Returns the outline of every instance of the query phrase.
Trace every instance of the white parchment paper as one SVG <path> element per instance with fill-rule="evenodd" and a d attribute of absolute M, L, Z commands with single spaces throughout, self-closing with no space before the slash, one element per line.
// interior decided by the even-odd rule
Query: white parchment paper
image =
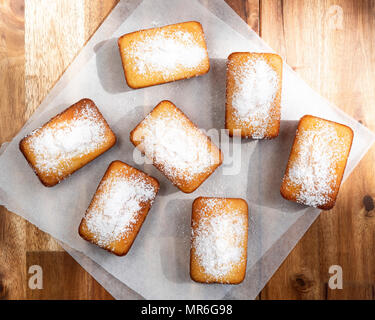
<path fill-rule="evenodd" d="M 192 121 L 205 130 L 220 129 L 224 126 L 225 66 L 227 56 L 233 51 L 273 51 L 221 0 L 204 1 L 162 0 L 127 1 L 123 0 L 115 8 L 62 77 L 29 121 L 14 139 L 0 150 L 0 203 L 23 217 L 61 241 L 66 249 L 111 293 L 117 298 L 190 299 L 251 298 L 255 297 L 318 215 L 320 211 L 286 201 L 279 195 L 279 188 L 294 136 L 297 122 L 305 114 L 312 114 L 349 125 L 355 132 L 353 145 L 345 174 L 345 179 L 355 167 L 374 141 L 374 136 L 369 130 L 322 98 L 306 85 L 288 66 L 284 64 L 281 129 L 279 138 L 269 141 L 243 141 L 235 159 L 241 159 L 239 173 L 224 176 L 223 171 L 232 164 L 228 162 L 222 166 L 192 194 L 183 194 L 151 165 L 139 165 L 134 159 L 134 149 L 129 140 L 129 133 L 159 101 L 169 99 L 182 109 Z M 17 148 L 22 137 L 83 97 L 93 99 L 118 137 L 116 146 L 57 186 L 50 188 L 43 187 Z M 247 274 L 245 281 L 238 286 L 197 284 L 190 280 L 189 273 L 190 223 L 192 199 L 202 196 L 242 197 L 248 201 L 250 211 Z M 124 257 L 117 257 L 81 239 L 77 232 L 79 223 L 101 178 L 110 162 L 119 159 L 156 177 L 161 185 L 161 190 L 129 254 Z M 205 32 L 211 64 L 211 71 L 202 77 L 136 90 L 127 87 L 123 74 L 116 38 L 125 33 L 141 29 L 181 22 L 195 20 L 201 22 Z M 233 160 L 233 153 L 225 154 L 225 159 Z M 232 143 L 223 141 L 222 147 L 229 143 L 231 151 Z"/>

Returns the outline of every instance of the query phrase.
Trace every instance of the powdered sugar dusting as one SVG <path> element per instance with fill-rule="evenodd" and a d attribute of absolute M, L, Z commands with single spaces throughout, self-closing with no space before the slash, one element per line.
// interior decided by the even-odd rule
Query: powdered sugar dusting
<path fill-rule="evenodd" d="M 241 124 L 250 125 L 254 130 L 252 137 L 256 139 L 264 138 L 265 134 L 277 115 L 272 110 L 273 104 L 278 90 L 279 84 L 278 75 L 267 62 L 262 58 L 258 58 L 254 60 L 250 59 L 240 66 L 236 65 L 232 65 L 232 70 L 234 74 L 235 87 L 232 99 L 232 105 L 235 110 L 236 121 Z"/>
<path fill-rule="evenodd" d="M 162 165 L 164 173 L 173 181 L 177 178 L 187 181 L 193 180 L 197 174 L 209 171 L 213 165 L 218 163 L 217 152 L 212 152 L 214 148 L 208 138 L 198 129 L 190 126 L 190 121 L 179 113 L 175 112 L 174 113 L 168 112 L 168 114 L 162 113 L 156 115 L 152 114 L 148 115 L 144 120 L 142 148 L 147 157 L 153 160 L 154 163 Z"/>
<path fill-rule="evenodd" d="M 96 110 L 87 105 L 82 108 L 77 110 L 71 119 L 62 121 L 56 121 L 54 124 L 34 130 L 29 136 L 28 142 L 31 150 L 35 155 L 35 167 L 41 172 L 46 175 L 55 175 L 60 178 L 64 176 L 66 169 L 70 167 L 71 163 L 74 158 L 81 157 L 96 150 L 105 144 L 107 140 L 105 133 L 106 129 L 104 122 L 100 119 Z"/>
<path fill-rule="evenodd" d="M 239 263 L 243 261 L 244 250 L 243 243 L 245 241 L 246 233 L 245 227 L 246 223 L 245 216 L 238 211 L 229 209 L 224 207 L 221 199 L 207 199 L 201 212 L 202 216 L 199 220 L 197 225 L 193 227 L 192 236 L 192 246 L 200 264 L 203 268 L 205 273 L 210 276 L 214 277 L 216 281 L 223 281 L 228 273 Z M 208 215 L 212 210 L 216 210 L 214 215 Z"/>
<path fill-rule="evenodd" d="M 125 176 L 121 174 L 114 174 L 102 182 L 98 189 L 99 196 L 88 210 L 85 217 L 88 230 L 93 233 L 94 239 L 98 245 L 106 247 L 114 241 L 118 240 L 128 232 L 137 221 L 139 212 L 144 202 L 153 201 L 156 195 L 156 191 L 152 184 L 141 178 L 136 176 Z"/>
<path fill-rule="evenodd" d="M 168 32 L 164 29 L 160 29 L 154 34 L 150 35 L 145 32 L 139 34 L 141 39 L 135 41 L 130 49 L 126 49 L 125 53 L 134 59 L 137 72 L 142 75 L 151 74 L 156 72 L 162 75 L 163 79 L 167 80 L 182 68 L 185 70 L 193 70 L 199 66 L 207 57 L 206 49 L 194 39 L 193 33 L 180 30 L 172 33 Z"/>
<path fill-rule="evenodd" d="M 311 130 L 305 130 L 296 133 L 300 142 L 298 156 L 292 164 L 288 171 L 287 177 L 291 183 L 300 187 L 297 197 L 297 202 L 310 206 L 316 207 L 321 206 L 329 202 L 336 186 L 337 176 L 335 169 L 337 162 L 341 160 L 345 145 L 344 139 L 338 136 L 333 124 L 326 122 L 320 122 Z"/>

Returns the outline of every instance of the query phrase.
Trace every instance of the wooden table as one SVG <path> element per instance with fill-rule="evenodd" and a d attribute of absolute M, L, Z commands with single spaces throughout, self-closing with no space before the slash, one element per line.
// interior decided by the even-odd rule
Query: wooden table
<path fill-rule="evenodd" d="M 375 130 L 375 1 L 367 0 L 304 0 L 227 0 L 228 4 L 272 47 L 284 57 L 290 66 L 317 91 L 370 129 Z M 1 0 L 0 8 L 0 143 L 10 140 L 21 128 L 102 21 L 116 4 L 118 0 L 25 0 Z M 342 187 L 335 209 L 321 215 L 290 254 L 260 294 L 258 299 L 375 299 L 375 211 L 372 199 L 375 195 L 375 148 L 373 146 Z M 112 299 L 110 295 L 57 244 L 55 240 L 18 216 L 0 207 L 0 298 L 11 299 Z M 28 285 L 28 267 L 34 264 L 42 265 L 44 272 L 44 290 L 29 290 Z M 328 269 L 332 265 L 340 265 L 343 269 L 344 286 L 342 290 L 330 290 L 327 284 L 329 277 Z"/>

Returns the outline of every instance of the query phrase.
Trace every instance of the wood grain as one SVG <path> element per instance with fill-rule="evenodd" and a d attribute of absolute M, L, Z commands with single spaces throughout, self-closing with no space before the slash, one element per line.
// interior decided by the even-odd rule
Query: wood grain
<path fill-rule="evenodd" d="M 58 299 L 66 300 L 77 299 L 113 299 L 97 282 L 92 280 L 91 276 L 80 266 L 79 266 L 71 256 L 65 252 L 51 251 L 29 251 L 26 255 L 26 270 L 29 270 L 30 266 L 37 265 L 42 267 L 43 273 L 43 289 L 30 289 L 27 287 L 26 295 L 27 299 L 49 299 L 53 300 Z"/>
<path fill-rule="evenodd" d="M 321 94 L 371 129 L 375 131 L 375 42 L 375 0 L 322 0 L 310 1 L 288 0 L 225 0 L 271 47 L 281 54 L 299 75 Z M 118 0 L 49 0 L 25 0 L 25 10 L 23 0 L 1 0 L 0 6 L 0 143 L 10 140 L 34 111 L 72 61 Z M 259 295 L 259 299 L 374 299 L 375 253 L 375 213 L 373 199 L 375 195 L 375 179 L 374 174 L 375 148 L 372 148 L 342 187 L 335 209 L 328 212 L 324 212 L 308 231 Z M 111 299 L 110 295 L 67 254 L 61 248 L 55 240 L 32 225 L 1 207 L 0 212 L 0 298 L 15 299 Z M 28 289 L 28 266 L 38 264 L 43 267 L 45 278 L 45 289 L 36 291 Z M 328 268 L 335 264 L 343 266 L 344 290 L 330 290 L 327 284 L 329 277 Z"/>
<path fill-rule="evenodd" d="M 264 40 L 272 47 L 283 55 L 287 61 L 306 82 L 322 95 L 375 132 L 375 71 L 375 2 L 339 0 L 331 1 L 296 1 L 262 0 L 261 5 L 261 33 Z M 341 188 L 336 207 L 328 212 L 323 212 L 269 282 L 261 294 L 261 299 L 374 299 L 374 277 L 375 271 L 374 246 L 375 220 L 373 209 L 369 212 L 365 209 L 363 200 L 366 195 L 375 196 L 374 162 L 375 158 L 375 148 L 373 147 Z M 329 277 L 328 270 L 331 265 L 340 265 L 343 270 L 343 290 L 330 290 L 327 284 Z"/>
<path fill-rule="evenodd" d="M 0 143 L 11 139 L 22 126 L 25 120 L 24 71 L 24 11 L 23 2 L 8 0 L 0 2 L 0 112 Z M 25 228 L 26 222 L 21 218 L 16 215 L 9 212 L 4 208 L 0 206 L 0 299 L 13 299 L 24 297 L 25 287 L 25 259 L 26 243 Z"/>
<path fill-rule="evenodd" d="M 258 35 L 260 31 L 259 26 L 260 5 L 260 1 L 258 0 L 225 0 L 225 2 L 244 20 Z"/>
<path fill-rule="evenodd" d="M 0 71 L 2 75 L 0 79 L 1 103 L 0 114 L 0 144 L 11 139 L 35 110 L 92 34 L 118 1 L 84 1 L 56 0 L 50 1 L 34 0 L 8 0 L 0 2 Z M 0 216 L 0 298 L 15 299 L 113 299 L 110 295 L 58 245 L 54 239 L 23 219 L 1 207 Z M 41 265 L 46 275 L 47 285 L 43 290 L 30 290 L 27 285 L 29 276 L 27 272 L 29 264 L 33 262 Z M 24 25 L 24 10 L 26 20 Z"/>

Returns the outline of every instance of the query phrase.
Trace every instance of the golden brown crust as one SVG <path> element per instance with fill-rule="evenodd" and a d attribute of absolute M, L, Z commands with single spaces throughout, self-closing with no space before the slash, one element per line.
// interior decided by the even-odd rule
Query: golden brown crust
<path fill-rule="evenodd" d="M 343 176 L 351 149 L 354 133 L 352 129 L 345 125 L 332 121 L 309 115 L 305 115 L 300 120 L 297 129 L 297 131 L 290 154 L 280 191 L 281 196 L 287 200 L 298 202 L 297 199 L 298 191 L 300 187 L 298 185 L 294 186 L 289 180 L 289 171 L 297 156 L 300 143 L 300 133 L 307 129 L 312 128 L 318 123 L 328 123 L 334 126 L 337 133 L 343 140 L 345 145 L 344 149 L 344 153 L 341 154 L 341 159 L 334 168 L 337 178 L 331 186 L 333 191 L 329 196 L 329 201 L 316 207 L 323 210 L 329 210 L 334 207 L 341 184 Z"/>
<path fill-rule="evenodd" d="M 144 29 L 126 34 L 122 36 L 118 39 L 118 44 L 124 72 L 125 78 L 128 86 L 133 89 L 137 89 L 166 83 L 190 78 L 195 76 L 199 76 L 208 73 L 210 69 L 210 65 L 208 55 L 206 43 L 204 37 L 204 32 L 201 24 L 195 20 L 186 22 L 169 25 L 158 28 Z M 181 29 L 181 28 L 188 32 L 192 33 L 196 39 L 204 49 L 206 53 L 206 58 L 203 66 L 199 66 L 194 70 L 187 70 L 187 69 L 180 71 L 177 75 L 173 76 L 166 80 L 161 77 L 159 72 L 154 73 L 151 80 L 146 80 L 139 77 L 135 72 L 131 71 L 130 65 L 132 65 L 132 61 L 129 57 L 127 58 L 125 53 L 127 48 L 132 46 L 132 41 L 137 41 L 142 33 L 152 35 L 160 30 L 167 30 L 172 32 Z"/>
<path fill-rule="evenodd" d="M 104 249 L 118 256 L 125 256 L 131 248 L 145 220 L 160 187 L 158 180 L 137 169 L 117 160 L 110 164 L 97 188 L 84 217 L 81 222 L 78 231 L 80 236 L 87 241 L 99 246 Z M 140 204 L 141 208 L 137 215 L 136 221 L 132 226 L 129 232 L 119 239 L 114 241 L 106 246 L 99 245 L 95 239 L 93 233 L 88 230 L 86 217 L 87 213 L 94 205 L 101 193 L 99 189 L 103 182 L 105 182 L 114 172 L 136 176 L 141 179 L 143 179 L 148 182 L 154 187 L 155 193 L 155 197 L 149 201 Z"/>
<path fill-rule="evenodd" d="M 261 57 L 268 63 L 277 74 L 279 79 L 279 86 L 271 111 L 275 116 L 271 127 L 267 129 L 263 139 L 272 139 L 278 136 L 280 127 L 281 105 L 282 77 L 282 69 L 283 63 L 281 58 L 279 55 L 271 53 L 260 53 L 238 52 L 233 52 L 228 56 L 227 65 L 226 92 L 225 128 L 229 131 L 228 134 L 232 137 L 239 134 L 235 130 L 240 131 L 240 136 L 243 138 L 252 138 L 256 129 L 250 125 L 237 122 L 237 117 L 231 102 L 232 100 L 232 96 L 235 90 L 233 70 L 232 69 L 234 65 L 240 67 L 243 63 L 249 59 L 257 59 Z"/>
<path fill-rule="evenodd" d="M 172 180 L 170 179 L 171 182 L 182 191 L 185 193 L 191 193 L 195 191 L 223 162 L 223 155 L 220 149 L 213 144 L 210 138 L 206 136 L 207 140 L 209 141 L 212 152 L 218 152 L 219 160 L 211 166 L 209 172 L 205 171 L 195 176 L 194 180 L 188 182 L 182 178 L 176 177 Z M 200 129 L 177 107 L 169 100 L 163 100 L 151 111 L 147 117 L 155 115 L 159 113 L 162 108 L 164 108 L 169 112 L 177 112 L 180 116 L 185 118 L 188 122 L 191 129 L 198 130 Z M 135 139 L 135 135 L 138 131 L 142 131 L 143 121 L 143 119 L 130 133 L 130 140 L 136 148 L 142 141 L 138 139 Z M 164 167 L 162 163 L 156 163 L 154 160 L 153 165 L 165 175 L 169 178 Z M 139 150 L 142 152 L 144 150 Z"/>
<path fill-rule="evenodd" d="M 47 187 L 51 187 L 54 186 L 68 177 L 76 171 L 92 161 L 115 145 L 117 138 L 95 104 L 91 99 L 84 98 L 63 111 L 52 118 L 38 130 L 41 130 L 61 121 L 72 119 L 75 113 L 85 107 L 89 106 L 94 111 L 97 116 L 98 120 L 102 122 L 105 127 L 106 132 L 105 133 L 107 140 L 105 145 L 90 153 L 76 159 L 74 159 L 72 166 L 69 168 L 64 170 L 64 174 L 61 178 L 54 175 L 45 175 L 42 171 L 37 169 L 35 165 L 35 154 L 29 147 L 29 139 L 36 133 L 34 131 L 22 139 L 19 144 L 19 148 L 22 153 L 33 170 L 43 185 Z"/>
<path fill-rule="evenodd" d="M 192 244 L 190 252 L 190 276 L 193 281 L 200 283 L 240 284 L 244 279 L 246 274 L 247 256 L 248 223 L 248 204 L 244 199 L 238 198 L 227 198 L 205 197 L 199 197 L 194 200 L 192 207 L 192 214 L 191 227 L 194 232 L 199 225 L 200 220 L 204 217 L 211 217 L 217 214 L 217 211 L 223 210 L 229 214 L 235 211 L 239 211 L 245 218 L 245 225 L 243 226 L 245 233 L 244 240 L 241 245 L 244 249 L 241 262 L 234 266 L 226 276 L 219 279 L 206 273 L 195 252 L 194 244 Z M 207 210 L 206 203 L 211 200 L 216 200 L 220 202 L 219 207 L 217 208 Z"/>

